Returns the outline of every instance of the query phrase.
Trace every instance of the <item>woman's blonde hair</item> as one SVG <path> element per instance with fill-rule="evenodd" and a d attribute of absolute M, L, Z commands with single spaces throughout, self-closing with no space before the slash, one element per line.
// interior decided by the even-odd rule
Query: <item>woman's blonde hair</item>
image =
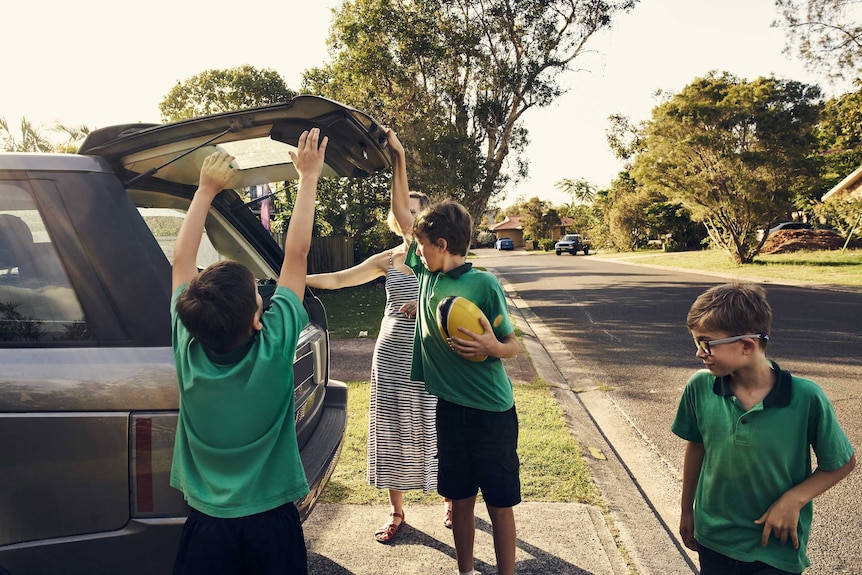
<path fill-rule="evenodd" d="M 425 210 L 431 203 L 427 195 L 421 192 L 415 191 L 411 191 L 409 194 L 410 199 L 417 199 L 419 202 L 419 212 Z M 392 211 L 390 209 L 387 219 L 387 225 L 391 231 L 400 237 L 403 237 L 403 232 L 396 219 Z"/>

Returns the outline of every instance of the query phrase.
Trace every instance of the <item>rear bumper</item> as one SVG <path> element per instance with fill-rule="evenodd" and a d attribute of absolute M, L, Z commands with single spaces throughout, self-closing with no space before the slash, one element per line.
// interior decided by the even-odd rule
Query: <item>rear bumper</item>
<path fill-rule="evenodd" d="M 327 385 L 324 403 L 324 413 L 312 437 L 303 448 L 300 453 L 309 486 L 309 493 L 302 500 L 295 502 L 303 522 L 307 518 L 323 491 L 336 466 L 345 437 L 347 421 L 347 402 L 348 388 L 344 382 L 330 379 Z"/>
<path fill-rule="evenodd" d="M 167 575 L 171 573 L 185 517 L 170 517 L 149 519 L 133 519 L 120 530 L 21 543 L 0 547 L 0 575 L 114 575 Z M 342 381 L 330 380 L 327 386 L 323 415 L 314 434 L 300 452 L 310 490 L 307 496 L 295 502 L 303 521 L 308 517 L 334 471 L 344 440 L 347 421 L 347 386 Z"/>
<path fill-rule="evenodd" d="M 171 573 L 185 517 L 131 520 L 122 530 L 22 543 L 0 548 L 0 575 L 53 575 L 60 573 L 75 575 L 93 575 L 140 574 L 167 575 Z"/>

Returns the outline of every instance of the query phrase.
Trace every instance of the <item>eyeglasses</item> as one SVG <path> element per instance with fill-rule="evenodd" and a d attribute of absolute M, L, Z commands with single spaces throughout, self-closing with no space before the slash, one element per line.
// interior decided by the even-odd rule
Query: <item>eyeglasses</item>
<path fill-rule="evenodd" d="M 709 340 L 704 340 L 694 339 L 695 344 L 699 351 L 702 351 L 708 355 L 711 355 L 711 346 L 725 344 L 735 342 L 747 338 L 763 340 L 769 341 L 769 335 L 760 333 L 762 334 L 752 334 L 742 335 L 726 338 L 708 341 Z"/>

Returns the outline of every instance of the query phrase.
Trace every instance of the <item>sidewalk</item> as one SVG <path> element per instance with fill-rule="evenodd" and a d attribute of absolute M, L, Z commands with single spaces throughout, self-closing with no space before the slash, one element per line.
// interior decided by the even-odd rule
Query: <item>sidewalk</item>
<path fill-rule="evenodd" d="M 320 504 L 304 524 L 309 559 L 309 574 L 314 575 L 379 575 L 387 573 L 450 574 L 457 573 L 452 533 L 442 525 L 442 505 L 413 505 L 405 507 L 406 525 L 392 544 L 384 545 L 375 541 L 372 535 L 388 513 L 387 506 Z M 514 507 L 518 535 L 515 571 L 520 575 L 556 574 L 575 575 L 626 575 L 628 571 L 624 559 L 617 548 L 605 518 L 597 507 L 575 503 L 538 503 L 526 502 Z M 332 378 L 344 381 L 368 380 L 375 340 L 370 338 L 336 340 L 332 346 L 330 373 Z M 491 524 L 483 504 L 476 507 L 477 525 L 475 545 L 475 568 L 484 575 L 496 574 Z M 521 353 L 516 358 L 503 360 L 513 384 L 533 382 L 537 374 L 526 354 Z"/>
<path fill-rule="evenodd" d="M 406 523 L 392 544 L 379 544 L 371 535 L 389 511 L 387 506 L 338 505 L 327 504 L 317 506 L 304 525 L 310 575 L 457 574 L 457 567 L 451 531 L 442 525 L 442 505 L 405 506 Z M 579 504 L 547 503 L 522 503 L 515 507 L 515 517 L 518 533 L 516 556 L 516 572 L 520 575 L 560 574 L 571 575 L 625 575 L 627 570 L 600 512 L 591 506 Z M 496 575 L 491 525 L 484 505 L 476 505 L 475 568 L 484 575 Z"/>
<path fill-rule="evenodd" d="M 576 389 L 583 382 L 575 381 L 568 365 L 569 351 L 556 349 L 555 339 L 502 279 L 509 301 L 511 318 L 522 334 L 523 352 L 503 362 L 514 385 L 533 382 L 538 375 L 550 385 L 585 453 L 593 475 L 611 508 L 608 517 L 597 507 L 574 503 L 522 503 L 514 508 L 518 535 L 515 572 L 521 575 L 557 574 L 566 575 L 691 575 L 696 572 L 683 551 L 593 419 Z M 304 525 L 311 575 L 379 575 L 387 573 L 457 574 L 452 533 L 442 525 L 441 505 L 414 505 L 405 508 L 407 526 L 392 545 L 378 544 L 371 535 L 388 513 L 387 506 L 319 504 Z M 330 377 L 344 381 L 368 381 L 375 339 L 358 338 L 335 341 L 331 348 Z M 491 526 L 484 505 L 476 505 L 477 527 L 475 545 L 476 569 L 484 575 L 496 574 Z"/>

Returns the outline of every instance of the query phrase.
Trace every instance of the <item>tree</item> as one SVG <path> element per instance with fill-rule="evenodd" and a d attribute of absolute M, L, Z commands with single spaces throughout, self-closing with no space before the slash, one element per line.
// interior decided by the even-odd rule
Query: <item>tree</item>
<path fill-rule="evenodd" d="M 452 197 L 464 203 L 476 221 L 508 182 L 525 176 L 527 167 L 521 154 L 528 140 L 522 117 L 530 108 L 547 106 L 566 90 L 556 80 L 570 68 L 594 33 L 608 27 L 618 13 L 631 10 L 639 0 L 573 2 L 568 0 L 347 0 L 336 13 L 330 40 L 332 63 L 306 73 L 303 88 L 361 108 L 397 130 L 407 150 L 412 186 L 434 197 Z"/>
<path fill-rule="evenodd" d="M 398 239 L 388 228 L 387 221 L 390 205 L 391 178 L 389 173 L 380 173 L 364 179 L 338 178 L 327 178 L 319 180 L 316 219 L 318 223 L 317 236 L 342 235 L 353 237 L 355 257 L 360 261 L 380 251 L 382 247 L 396 244 Z"/>
<path fill-rule="evenodd" d="M 809 197 L 816 182 L 816 166 L 811 157 L 815 145 L 813 130 L 821 103 L 819 88 L 793 81 L 762 77 L 750 83 L 726 73 L 713 73 L 692 82 L 678 94 L 654 109 L 645 130 L 645 150 L 636 157 L 632 173 L 639 185 L 652 189 L 690 210 L 693 218 L 705 225 L 713 242 L 726 251 L 739 263 L 750 263 L 764 242 L 756 239 L 756 232 L 792 211 L 794 201 Z"/>
<path fill-rule="evenodd" d="M 10 128 L 5 118 L 0 117 L 0 138 L 2 138 L 3 150 L 10 152 L 50 152 L 54 151 L 54 144 L 49 140 L 31 123 L 22 117 L 19 126 L 19 133 L 17 134 Z"/>
<path fill-rule="evenodd" d="M 597 208 L 593 205 L 588 206 L 580 204 L 573 206 L 569 206 L 560 210 L 561 216 L 565 216 L 571 219 L 572 223 L 568 226 L 568 231 L 579 233 L 591 239 L 593 238 L 591 231 L 597 224 Z"/>
<path fill-rule="evenodd" d="M 820 174 L 821 182 L 816 195 L 808 205 L 800 207 L 812 210 L 821 223 L 826 223 L 845 237 L 855 230 L 854 234 L 858 234 L 859 215 L 862 211 L 862 201 L 848 198 L 821 202 L 819 198 L 855 170 L 862 164 L 862 89 L 828 100 L 824 106 L 815 131 L 819 144 Z"/>
<path fill-rule="evenodd" d="M 283 78 L 276 71 L 269 69 L 260 70 L 248 64 L 234 68 L 207 70 L 182 82 L 178 82 L 169 92 L 159 105 L 162 122 L 180 121 L 200 116 L 252 107 L 290 100 L 297 94 L 288 88 Z"/>
<path fill-rule="evenodd" d="M 626 169 L 630 169 L 631 167 L 628 162 L 639 152 L 643 150 L 644 144 L 643 142 L 644 122 L 636 126 L 632 124 L 629 118 L 618 114 L 613 114 L 607 118 L 612 126 L 606 131 L 606 138 L 611 149 L 618 158 L 627 162 Z"/>
<path fill-rule="evenodd" d="M 519 221 L 524 232 L 525 237 L 531 239 L 538 240 L 551 237 L 551 227 L 560 225 L 561 221 L 557 210 L 547 202 L 541 200 L 537 197 L 534 197 L 529 200 L 516 205 L 517 213 L 520 217 Z"/>
<path fill-rule="evenodd" d="M 809 70 L 825 72 L 828 77 L 835 79 L 858 79 L 862 74 L 862 13 L 859 0 L 776 0 L 775 4 L 779 11 L 779 19 L 772 25 L 786 29 L 788 43 L 784 50 L 786 54 L 797 55 L 801 58 Z"/>
<path fill-rule="evenodd" d="M 586 204 L 592 203 L 595 193 L 596 188 L 589 182 L 582 178 L 575 180 L 566 178 L 554 184 L 555 188 L 570 196 L 571 200 L 571 206 Z"/>
<path fill-rule="evenodd" d="M 828 100 L 825 104 L 820 114 L 815 130 L 821 163 L 820 171 L 822 186 L 818 195 L 826 192 L 850 173 L 862 164 L 862 89 Z"/>
<path fill-rule="evenodd" d="M 66 139 L 55 147 L 55 150 L 62 153 L 76 153 L 80 145 L 90 132 L 90 128 L 85 125 L 75 126 L 58 124 L 54 127 L 54 131 L 65 135 Z"/>
<path fill-rule="evenodd" d="M 603 212 L 605 223 L 604 243 L 619 251 L 631 251 L 645 246 L 650 236 L 649 208 L 657 199 L 655 195 L 648 192 L 642 187 L 638 186 L 635 180 L 628 173 L 624 172 L 612 182 L 610 193 L 603 198 Z"/>

